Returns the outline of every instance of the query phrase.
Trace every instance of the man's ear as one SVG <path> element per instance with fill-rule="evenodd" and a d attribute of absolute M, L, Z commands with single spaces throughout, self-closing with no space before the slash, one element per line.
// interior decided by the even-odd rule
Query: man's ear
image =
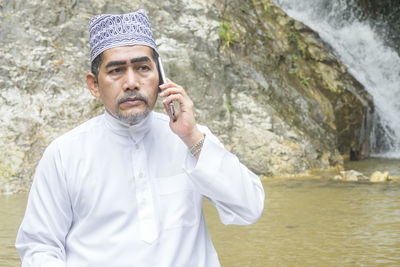
<path fill-rule="evenodd" d="M 86 82 L 89 89 L 92 95 L 96 98 L 100 98 L 100 93 L 99 89 L 98 82 L 94 74 L 90 72 L 86 76 Z"/>

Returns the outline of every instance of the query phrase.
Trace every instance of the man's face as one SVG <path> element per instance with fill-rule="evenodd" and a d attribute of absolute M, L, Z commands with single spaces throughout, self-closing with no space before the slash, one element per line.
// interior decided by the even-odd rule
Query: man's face
<path fill-rule="evenodd" d="M 123 46 L 109 49 L 103 52 L 103 60 L 100 66 L 97 82 L 94 82 L 94 90 L 90 89 L 94 96 L 101 99 L 106 109 L 113 115 L 117 117 L 122 121 L 131 124 L 136 124 L 146 117 L 149 112 L 153 109 L 157 99 L 159 80 L 157 65 L 152 56 L 151 48 L 144 46 Z"/>

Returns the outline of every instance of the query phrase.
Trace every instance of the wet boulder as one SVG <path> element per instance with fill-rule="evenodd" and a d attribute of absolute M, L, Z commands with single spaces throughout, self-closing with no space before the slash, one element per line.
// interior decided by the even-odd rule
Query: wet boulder
<path fill-rule="evenodd" d="M 375 171 L 370 177 L 370 182 L 386 182 L 391 180 L 388 171 L 383 172 L 377 171 Z"/>
<path fill-rule="evenodd" d="M 370 179 L 368 177 L 361 173 L 354 170 L 350 170 L 346 171 L 342 171 L 341 170 L 340 175 L 336 175 L 334 178 L 334 180 L 339 181 L 354 182 L 367 181 Z"/>

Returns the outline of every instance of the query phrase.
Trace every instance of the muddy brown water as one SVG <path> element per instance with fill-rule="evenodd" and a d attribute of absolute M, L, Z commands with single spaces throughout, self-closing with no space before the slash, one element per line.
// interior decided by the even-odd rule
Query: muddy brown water
<path fill-rule="evenodd" d="M 212 240 L 219 255 L 222 266 L 226 267 L 263 266 L 400 266 L 400 182 L 392 182 L 379 184 L 339 182 L 320 174 L 320 176 L 303 179 L 277 179 L 263 182 L 266 195 L 265 209 L 262 218 L 252 226 L 225 226 L 219 220 L 216 210 L 208 201 L 204 201 L 204 211 Z M 26 193 L 0 197 L 0 267 L 20 266 L 20 261 L 14 246 L 16 232 L 23 215 L 26 203 Z M 347 169 L 354 169 L 369 175 L 375 170 L 388 170 L 391 174 L 400 175 L 400 160 L 389 160 L 373 159 L 371 160 L 345 164 Z"/>

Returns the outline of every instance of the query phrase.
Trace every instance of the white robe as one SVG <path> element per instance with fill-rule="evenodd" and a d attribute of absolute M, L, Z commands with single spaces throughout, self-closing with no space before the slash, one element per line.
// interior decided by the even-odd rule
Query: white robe
<path fill-rule="evenodd" d="M 240 163 L 237 157 L 225 150 L 215 136 L 206 127 L 198 126 L 206 136 L 198 161 L 193 157 L 185 144 L 169 129 L 169 117 L 152 111 L 149 116 L 139 125 L 129 127 L 106 113 L 88 121 L 53 141 L 45 151 L 36 171 L 30 192 L 25 215 L 17 236 L 16 247 L 22 260 L 22 266 L 42 267 L 59 266 L 82 267 L 147 267 L 209 267 L 220 266 L 217 255 L 210 238 L 202 211 L 202 198 L 207 197 L 216 207 L 223 224 L 250 224 L 258 220 L 262 213 L 264 202 L 264 191 L 259 178 Z"/>

